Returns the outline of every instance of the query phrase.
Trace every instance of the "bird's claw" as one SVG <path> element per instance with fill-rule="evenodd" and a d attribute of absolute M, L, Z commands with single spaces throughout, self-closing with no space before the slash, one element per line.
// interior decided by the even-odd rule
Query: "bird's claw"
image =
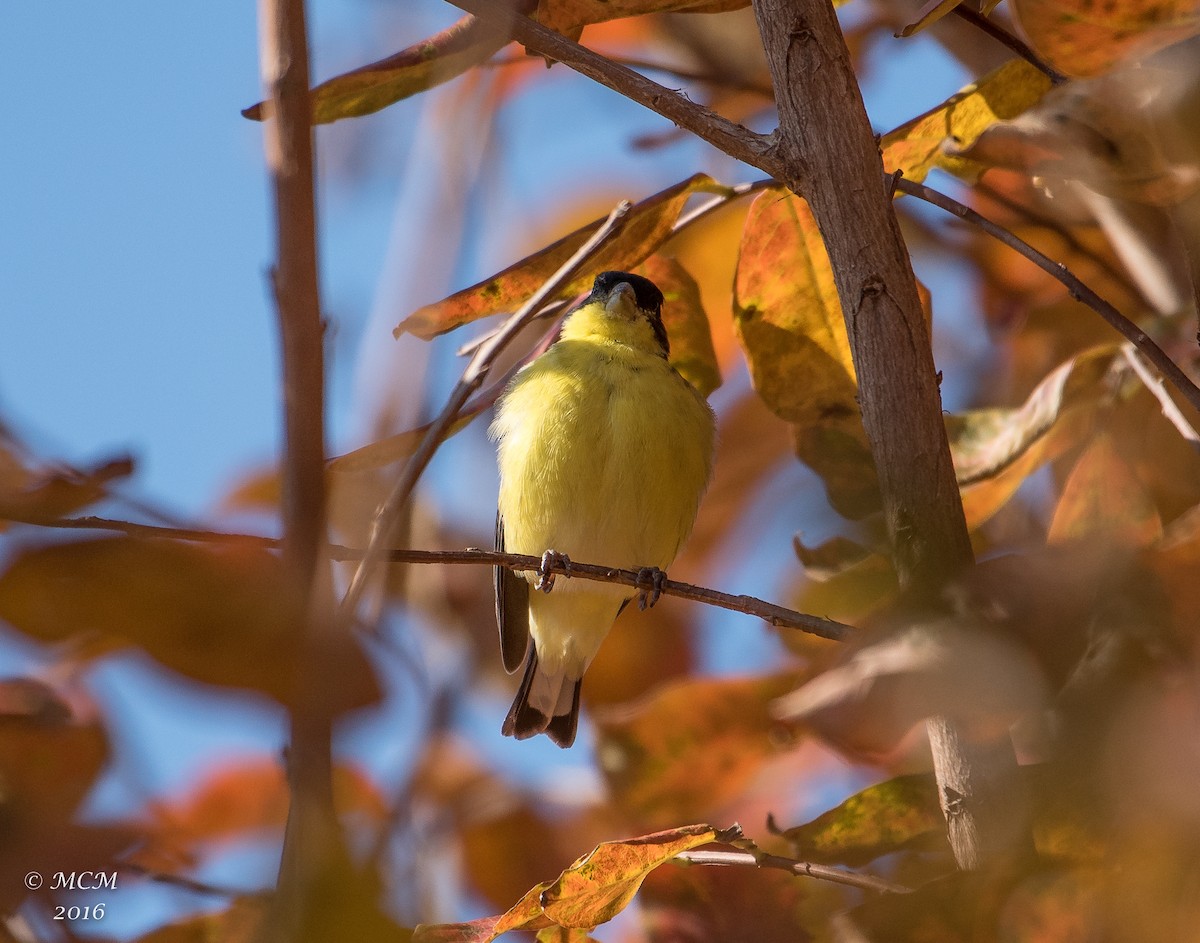
<path fill-rule="evenodd" d="M 554 569 L 561 569 L 565 575 L 569 576 L 571 561 L 567 555 L 548 549 L 543 553 L 536 583 L 534 588 L 548 594 L 553 588 L 556 576 Z"/>
<path fill-rule="evenodd" d="M 666 579 L 666 572 L 657 567 L 642 567 L 637 571 L 638 604 L 639 610 L 643 611 L 654 606 L 661 596 Z"/>

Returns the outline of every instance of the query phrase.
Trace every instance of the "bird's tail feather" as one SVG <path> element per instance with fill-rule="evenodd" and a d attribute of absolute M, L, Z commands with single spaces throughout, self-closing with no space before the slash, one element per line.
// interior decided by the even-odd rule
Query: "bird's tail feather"
<path fill-rule="evenodd" d="M 515 698 L 502 727 L 502 734 L 520 739 L 525 739 L 545 732 L 553 742 L 564 748 L 570 747 L 575 740 L 580 706 L 581 678 L 571 679 L 564 673 L 550 675 L 540 670 L 536 650 L 532 643 L 528 647 L 523 676 Z"/>

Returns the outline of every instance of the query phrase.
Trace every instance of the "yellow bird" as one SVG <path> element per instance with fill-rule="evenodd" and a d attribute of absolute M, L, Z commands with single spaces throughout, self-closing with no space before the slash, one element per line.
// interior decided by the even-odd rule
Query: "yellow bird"
<path fill-rule="evenodd" d="M 497 440 L 500 481 L 495 547 L 515 553 L 558 556 L 616 568 L 646 569 L 659 579 L 690 532 L 711 473 L 715 420 L 704 398 L 668 362 L 669 343 L 661 317 L 663 294 L 649 279 L 619 271 L 598 274 L 589 297 L 566 318 L 559 341 L 516 375 L 499 402 L 490 435 Z M 511 674 L 524 664 L 523 680 L 501 730 L 521 740 L 544 732 L 561 747 L 569 747 L 576 737 L 582 676 L 621 610 L 636 593 L 630 587 L 580 579 L 559 581 L 552 593 L 553 577 L 545 572 L 522 574 L 496 567 L 496 604 L 504 666 Z"/>

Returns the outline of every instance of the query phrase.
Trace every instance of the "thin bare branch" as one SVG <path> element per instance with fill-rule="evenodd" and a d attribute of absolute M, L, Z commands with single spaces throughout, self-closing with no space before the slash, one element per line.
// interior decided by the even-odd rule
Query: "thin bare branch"
<path fill-rule="evenodd" d="M 1156 375 L 1146 364 L 1141 354 L 1131 345 L 1122 346 L 1123 356 L 1151 394 L 1158 400 L 1163 415 L 1176 429 L 1184 439 L 1195 449 L 1200 450 L 1200 436 L 1184 415 L 1166 389 L 1164 380 L 1160 375 Z"/>
<path fill-rule="evenodd" d="M 732 594 L 688 583 L 668 579 L 661 585 L 664 594 L 758 617 L 774 626 L 801 630 L 830 640 L 846 640 L 856 631 L 852 626 L 832 620 L 791 610 L 752 596 Z M 50 520 L 27 520 L 20 523 L 59 529 L 106 530 L 138 537 L 181 540 L 205 543 L 242 543 L 276 550 L 281 542 L 271 537 L 165 527 L 96 517 L 82 517 Z M 382 552 L 379 562 L 420 564 L 501 566 L 516 571 L 539 571 L 542 560 L 534 556 L 473 549 L 459 551 L 387 550 Z M 552 565 L 550 569 L 563 576 L 630 586 L 639 589 L 648 588 L 638 570 L 614 568 L 572 561 L 567 565 Z M 363 560 L 367 551 L 330 544 L 326 549 L 330 559 L 341 562 Z"/>
<path fill-rule="evenodd" d="M 506 323 L 503 329 L 476 350 L 440 414 L 432 424 L 391 492 L 376 516 L 364 554 L 353 575 L 339 610 L 339 620 L 345 622 L 352 618 L 374 566 L 382 559 L 384 548 L 419 479 L 446 433 L 473 392 L 480 386 L 498 355 L 561 287 L 571 280 L 598 248 L 619 230 L 631 204 L 623 200 L 610 214 L 604 223 Z"/>
<path fill-rule="evenodd" d="M 500 26 L 530 51 L 559 62 L 655 112 L 712 145 L 722 152 L 774 176 L 781 176 L 782 164 L 773 151 L 771 138 L 756 133 L 692 101 L 679 92 L 654 82 L 639 73 L 586 48 L 524 15 L 515 12 L 507 5 L 497 0 L 449 0 L 456 6 Z"/>
<path fill-rule="evenodd" d="M 1150 336 L 1084 283 L 1064 265 L 1050 259 L 1011 232 L 958 201 L 925 185 L 903 179 L 896 179 L 896 189 L 932 204 L 978 227 L 1016 251 L 1063 284 L 1072 297 L 1093 309 L 1134 346 L 1195 409 L 1200 410 L 1200 389 Z"/>
<path fill-rule="evenodd" d="M 1001 26 L 966 3 L 960 3 L 951 10 L 954 14 L 999 42 L 1035 67 L 1049 78 L 1054 85 L 1061 85 L 1067 81 L 1067 77 L 1058 72 L 1046 63 L 1023 41 L 1010 33 Z"/>
<path fill-rule="evenodd" d="M 809 877 L 878 893 L 901 894 L 911 893 L 913 889 L 875 876 L 768 854 L 759 850 L 751 851 L 691 850 L 676 854 L 675 860 L 694 865 L 729 867 L 767 868 Z"/>

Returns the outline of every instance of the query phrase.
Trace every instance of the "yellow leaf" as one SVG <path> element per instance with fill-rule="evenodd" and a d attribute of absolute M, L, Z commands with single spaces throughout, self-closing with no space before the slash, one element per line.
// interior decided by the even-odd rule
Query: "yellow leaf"
<path fill-rule="evenodd" d="M 1022 59 L 1006 63 L 975 83 L 967 86 L 932 110 L 907 122 L 885 135 L 881 142 L 884 164 L 889 173 L 901 169 L 908 180 L 922 181 L 933 167 L 938 167 L 972 181 L 986 168 L 982 164 L 947 152 L 948 146 L 958 150 L 969 147 L 983 131 L 997 121 L 1014 118 L 1038 102 L 1052 88 L 1049 79 L 1041 72 Z"/>
<path fill-rule="evenodd" d="M 597 219 L 486 280 L 411 314 L 393 331 L 397 336 L 405 332 L 428 339 L 497 312 L 515 310 L 570 258 L 574 253 L 603 223 L 603 219 Z M 699 174 L 635 204 L 629 211 L 619 232 L 592 257 L 586 270 L 560 291 L 558 297 L 571 297 L 589 289 L 596 273 L 609 269 L 628 270 L 642 262 L 666 240 L 677 217 L 690 196 L 696 192 L 728 193 L 728 189 L 704 174 Z"/>
<path fill-rule="evenodd" d="M 848 517 L 860 517 L 879 508 L 878 482 L 857 403 L 857 382 L 830 262 L 811 212 L 804 201 L 790 193 L 768 190 L 758 196 L 750 208 L 739 253 L 734 292 L 735 325 L 749 364 L 753 386 L 771 410 L 794 426 L 797 455 L 823 478 L 833 507 Z"/>
<path fill-rule="evenodd" d="M 928 0 L 918 12 L 918 18 L 913 22 L 905 26 L 895 35 L 899 38 L 906 38 L 921 31 L 950 13 L 963 0 Z"/>
<path fill-rule="evenodd" d="M 1130 466 L 1119 454 L 1110 435 L 1102 434 L 1084 452 L 1069 475 L 1053 517 L 1047 539 L 1051 544 L 1077 540 L 1101 540 L 1120 547 L 1146 547 L 1162 536 L 1162 522 L 1153 502 Z"/>

